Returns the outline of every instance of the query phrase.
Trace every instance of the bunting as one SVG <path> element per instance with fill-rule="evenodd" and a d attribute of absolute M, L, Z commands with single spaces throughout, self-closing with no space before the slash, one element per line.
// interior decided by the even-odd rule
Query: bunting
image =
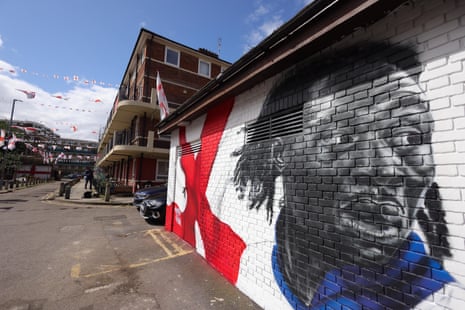
<path fill-rule="evenodd" d="M 24 93 L 24 95 L 25 93 L 28 99 L 32 99 L 35 98 L 36 93 L 32 91 L 25 90 L 19 89 L 15 89 L 17 90 Z"/>
<path fill-rule="evenodd" d="M 46 74 L 42 74 L 37 72 L 30 72 L 25 68 L 21 68 L 18 70 L 11 68 L 6 68 L 0 67 L 0 73 L 3 72 L 8 73 L 12 75 L 16 75 L 20 73 L 23 74 L 30 74 L 34 76 L 40 76 L 45 78 L 49 78 L 51 77 L 56 80 L 61 79 L 66 82 L 71 81 L 84 85 L 98 85 L 106 87 L 114 87 L 119 88 L 119 84 L 109 83 L 102 81 L 97 82 L 97 80 L 93 79 L 81 79 L 78 75 L 72 74 L 74 75 L 65 75 L 59 76 L 61 75 L 55 73 L 50 75 Z"/>

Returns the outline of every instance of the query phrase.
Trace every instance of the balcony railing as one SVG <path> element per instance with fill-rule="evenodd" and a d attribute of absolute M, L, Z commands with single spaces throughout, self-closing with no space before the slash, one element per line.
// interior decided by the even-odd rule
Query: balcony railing
<path fill-rule="evenodd" d="M 107 119 L 106 126 L 107 128 L 111 122 L 113 115 L 116 111 L 118 104 L 119 101 L 128 100 L 132 100 L 146 102 L 150 102 L 152 98 L 145 98 L 139 94 L 142 94 L 142 89 L 138 88 L 137 88 L 135 92 L 133 91 L 128 94 L 128 89 L 127 85 L 121 85 L 118 91 L 118 93 L 114 101 L 112 110 L 110 112 Z M 102 132 L 100 137 L 98 138 L 102 139 L 104 134 L 106 133 Z"/>
<path fill-rule="evenodd" d="M 150 134 L 147 136 L 133 136 L 128 129 L 127 131 L 115 132 L 113 138 L 109 140 L 109 141 L 102 153 L 100 154 L 100 158 L 102 158 L 112 151 L 115 146 L 121 146 L 119 145 L 128 146 L 132 146 L 147 147 L 147 151 L 150 151 L 150 148 L 161 148 L 168 149 L 170 145 L 169 140 L 161 139 L 154 137 L 154 134 Z"/>

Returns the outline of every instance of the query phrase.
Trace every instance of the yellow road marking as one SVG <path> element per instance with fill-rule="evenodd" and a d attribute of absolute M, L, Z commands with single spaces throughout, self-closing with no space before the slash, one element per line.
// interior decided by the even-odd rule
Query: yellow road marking
<path fill-rule="evenodd" d="M 155 229 L 152 229 L 145 232 L 144 236 L 148 235 L 164 250 L 167 255 L 163 257 L 138 263 L 129 264 L 124 266 L 106 265 L 100 265 L 98 269 L 106 269 L 101 271 L 93 273 L 81 275 L 81 265 L 77 264 L 73 265 L 71 269 L 71 278 L 90 278 L 124 269 L 131 268 L 136 268 L 162 261 L 182 256 L 193 252 L 193 250 L 184 250 L 176 244 L 170 240 L 162 233 L 160 234 L 163 239 L 179 253 L 174 254 L 158 237 L 155 232 L 159 230 Z"/>
<path fill-rule="evenodd" d="M 163 239 L 168 243 L 178 252 L 183 252 L 184 250 L 180 247 L 176 243 L 169 239 L 168 239 L 166 234 L 160 234 Z"/>
<path fill-rule="evenodd" d="M 77 265 L 72 266 L 71 271 L 71 277 L 74 278 L 79 278 L 80 274 L 80 264 L 75 264 Z"/>
<path fill-rule="evenodd" d="M 173 254 L 158 237 L 154 234 L 154 230 L 148 230 L 146 233 L 146 235 L 150 235 L 155 242 L 163 249 L 168 256 L 172 255 Z"/>

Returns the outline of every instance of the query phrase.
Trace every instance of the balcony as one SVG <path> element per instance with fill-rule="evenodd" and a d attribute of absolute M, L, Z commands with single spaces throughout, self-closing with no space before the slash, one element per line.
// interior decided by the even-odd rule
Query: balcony
<path fill-rule="evenodd" d="M 154 104 L 140 101 L 128 100 L 123 100 L 116 103 L 115 104 L 112 111 L 109 116 L 109 121 L 108 119 L 107 125 L 103 134 L 99 145 L 98 152 L 100 152 L 100 149 L 109 142 L 113 133 L 131 127 L 131 122 L 133 118 L 137 115 L 144 115 L 144 114 L 153 116 L 154 119 L 160 119 L 160 111 L 158 107 Z"/>
<path fill-rule="evenodd" d="M 156 138 L 155 132 L 150 130 L 146 132 L 147 136 L 133 136 L 132 126 L 134 118 L 149 118 L 155 121 L 160 121 L 160 110 L 156 102 L 156 94 L 155 89 L 152 89 L 150 98 L 138 96 L 143 92 L 137 88 L 128 96 L 127 86 L 122 86 L 119 91 L 109 115 L 105 130 L 101 136 L 97 151 L 98 157 L 97 166 L 103 167 L 108 166 L 123 159 L 143 157 L 146 158 L 160 158 L 167 159 L 169 154 L 169 140 Z"/>
<path fill-rule="evenodd" d="M 147 136 L 141 136 L 131 137 L 127 130 L 115 132 L 112 138 L 108 140 L 108 142 L 104 148 L 98 153 L 100 157 L 97 162 L 97 166 L 102 167 L 109 166 L 116 162 L 130 158 L 139 158 L 137 157 L 151 158 L 168 159 L 170 142 L 166 140 L 161 140 L 155 137 L 154 131 L 149 131 Z"/>

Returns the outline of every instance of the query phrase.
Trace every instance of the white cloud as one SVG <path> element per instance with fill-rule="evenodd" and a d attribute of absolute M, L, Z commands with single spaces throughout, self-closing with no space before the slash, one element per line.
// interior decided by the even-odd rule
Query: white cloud
<path fill-rule="evenodd" d="M 3 42 L 1 34 L 0 37 L 0 49 L 3 45 Z"/>
<path fill-rule="evenodd" d="M 284 23 L 280 15 L 275 15 L 261 22 L 261 24 L 257 26 L 256 25 L 256 29 L 250 32 L 246 37 L 246 44 L 244 50 L 245 52 L 252 48 L 261 42 L 265 38 L 270 35 L 273 31 L 280 27 Z"/>
<path fill-rule="evenodd" d="M 38 122 L 52 129 L 57 129 L 56 133 L 62 137 L 67 138 L 98 141 L 98 132 L 106 125 L 107 119 L 117 93 L 116 88 L 109 88 L 96 85 L 87 86 L 80 84 L 76 84 L 69 90 L 63 93 L 50 93 L 36 85 L 31 84 L 19 78 L 17 72 L 13 73 L 7 71 L 14 66 L 0 60 L 0 67 L 4 68 L 0 73 L 0 118 L 10 120 L 13 99 L 19 99 L 23 101 L 15 103 L 14 120 L 33 121 Z M 26 95 L 17 89 L 32 91 L 36 93 L 35 99 L 27 99 Z M 55 98 L 59 95 L 68 100 Z M 77 126 L 77 131 L 73 131 L 72 126 Z"/>
<path fill-rule="evenodd" d="M 257 8 L 248 16 L 247 22 L 254 22 L 258 20 L 263 16 L 269 13 L 269 8 L 263 5 L 264 4 L 259 4 Z"/>

